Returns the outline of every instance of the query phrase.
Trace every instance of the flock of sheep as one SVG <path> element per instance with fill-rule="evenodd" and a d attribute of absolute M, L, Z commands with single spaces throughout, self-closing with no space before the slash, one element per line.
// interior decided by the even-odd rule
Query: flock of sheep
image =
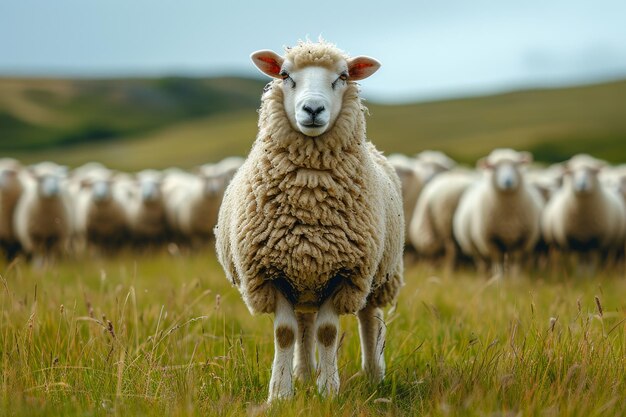
<path fill-rule="evenodd" d="M 25 167 L 12 158 L 0 159 L 0 243 L 7 258 L 11 259 L 21 252 L 37 261 L 69 253 L 77 254 L 96 251 L 110 253 L 128 246 L 143 247 L 172 242 L 194 246 L 211 239 L 224 189 L 244 159 L 232 157 L 218 163 L 199 166 L 192 173 L 174 168 L 162 171 L 146 170 L 133 174 L 114 171 L 98 163 L 88 163 L 71 171 L 64 167 L 48 161 Z"/>
<path fill-rule="evenodd" d="M 531 167 L 533 159 L 531 154 L 510 149 L 495 149 L 487 156 L 479 160 L 476 169 L 458 168 L 455 162 L 440 152 L 425 151 L 411 158 L 401 155 L 391 155 L 390 159 L 401 179 L 403 189 L 406 224 L 406 242 L 420 258 L 441 259 L 450 267 L 463 258 L 472 260 L 481 268 L 492 267 L 495 272 L 501 272 L 506 260 L 518 266 L 524 261 L 536 264 L 546 259 L 550 251 L 574 253 L 584 267 L 595 266 L 600 259 L 614 261 L 623 259 L 626 236 L 626 165 L 614 166 L 585 154 L 576 155 L 567 161 L 544 168 Z"/>
<path fill-rule="evenodd" d="M 424 150 L 413 158 L 397 154 L 388 156 L 402 183 L 406 245 L 422 259 L 441 260 L 449 267 L 469 257 L 481 267 L 503 268 L 505 258 L 517 264 L 523 261 L 536 261 L 551 248 L 577 253 L 582 261 L 588 261 L 595 256 L 612 256 L 612 260 L 623 258 L 626 238 L 626 165 L 613 166 L 587 155 L 578 155 L 565 162 L 544 168 L 533 167 L 531 154 L 508 149 L 497 149 L 478 162 L 476 169 L 462 168 L 442 152 Z M 41 258 L 69 252 L 80 253 L 97 250 L 108 254 L 128 245 L 146 247 L 172 242 L 182 245 L 197 246 L 211 239 L 224 190 L 244 159 L 232 157 L 215 164 L 205 164 L 190 172 L 174 168 L 161 171 L 147 170 L 134 174 L 117 172 L 97 163 L 89 163 L 71 171 L 49 161 L 26 167 L 11 158 L 0 159 L 0 243 L 6 256 L 11 259 L 20 252 Z"/>

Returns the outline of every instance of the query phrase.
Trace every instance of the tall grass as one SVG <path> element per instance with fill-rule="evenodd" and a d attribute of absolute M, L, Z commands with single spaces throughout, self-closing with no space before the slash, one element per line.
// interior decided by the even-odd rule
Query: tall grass
<path fill-rule="evenodd" d="M 250 317 L 236 290 L 230 287 L 210 250 L 187 257 L 171 257 L 165 253 L 150 255 L 127 254 L 111 260 L 66 260 L 39 270 L 20 262 L 4 267 L 0 283 L 1 415 L 86 416 L 289 415 L 375 416 L 380 415 L 506 415 L 591 416 L 626 415 L 626 282 L 621 272 L 605 272 L 592 278 L 573 278 L 561 273 L 535 274 L 512 279 L 489 280 L 468 271 L 448 275 L 422 264 L 407 268 L 406 283 L 397 306 L 388 312 L 387 377 L 381 385 L 372 387 L 360 373 L 359 344 L 355 317 L 343 317 L 339 361 L 342 385 L 337 399 L 325 399 L 316 394 L 313 384 L 298 384 L 294 400 L 265 405 L 273 351 L 271 316 Z"/>

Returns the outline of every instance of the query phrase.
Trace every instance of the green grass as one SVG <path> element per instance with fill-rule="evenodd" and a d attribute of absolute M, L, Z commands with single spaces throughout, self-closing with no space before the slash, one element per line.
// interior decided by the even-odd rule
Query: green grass
<path fill-rule="evenodd" d="M 317 396 L 312 384 L 298 384 L 294 400 L 265 406 L 273 349 L 270 316 L 251 317 L 236 291 L 229 286 L 211 250 L 186 257 L 128 254 L 109 260 L 67 260 L 39 270 L 23 263 L 3 268 L 0 290 L 1 415 L 85 416 L 288 415 L 375 416 L 381 415 L 562 416 L 622 416 L 626 414 L 626 282 L 623 272 L 604 272 L 592 278 L 572 277 L 563 272 L 535 273 L 522 277 L 491 281 L 466 270 L 449 276 L 423 264 L 406 268 L 406 283 L 396 309 L 388 314 L 387 379 L 379 386 L 371 386 L 359 372 L 359 343 L 355 317 L 342 317 L 342 337 L 339 352 L 341 383 L 340 395 L 331 401 Z"/>
<path fill-rule="evenodd" d="M 230 155 L 247 155 L 256 134 L 257 113 L 263 80 L 166 78 L 161 79 L 109 80 L 20 80 L 0 79 L 0 153 L 18 158 L 28 163 L 50 159 L 73 167 L 95 159 L 117 169 L 163 168 L 170 166 L 190 167 L 199 163 L 213 162 Z M 539 160 L 547 162 L 561 161 L 576 153 L 587 152 L 615 163 L 626 161 L 626 80 L 603 84 L 557 89 L 523 91 L 489 96 L 402 105 L 382 105 L 369 102 L 368 136 L 382 151 L 412 154 L 425 149 L 438 149 L 465 163 L 473 163 L 496 147 L 512 147 L 533 152 Z M 367 81 L 362 88 L 367 93 Z"/>

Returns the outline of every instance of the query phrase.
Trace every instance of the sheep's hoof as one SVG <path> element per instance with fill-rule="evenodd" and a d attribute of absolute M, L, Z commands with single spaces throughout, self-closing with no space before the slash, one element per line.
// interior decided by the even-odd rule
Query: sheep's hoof
<path fill-rule="evenodd" d="M 382 364 L 378 364 L 374 366 L 367 367 L 363 369 L 364 372 L 371 384 L 377 384 L 381 383 L 384 379 L 385 375 L 385 366 L 384 361 Z"/>
<path fill-rule="evenodd" d="M 281 386 L 283 387 L 275 386 L 271 386 L 270 389 L 268 400 L 267 402 L 270 403 L 279 400 L 289 399 L 289 398 L 293 397 L 293 386 Z"/>
<path fill-rule="evenodd" d="M 339 387 L 340 383 L 339 381 L 339 377 L 337 373 L 333 373 L 332 375 L 325 376 L 321 373 L 317 380 L 318 392 L 323 396 L 328 397 L 332 397 L 337 395 L 339 391 Z"/>
<path fill-rule="evenodd" d="M 297 381 L 302 382 L 307 382 L 311 380 L 313 376 L 313 372 L 312 371 L 309 367 L 305 366 L 298 366 L 294 367 L 294 377 Z"/>

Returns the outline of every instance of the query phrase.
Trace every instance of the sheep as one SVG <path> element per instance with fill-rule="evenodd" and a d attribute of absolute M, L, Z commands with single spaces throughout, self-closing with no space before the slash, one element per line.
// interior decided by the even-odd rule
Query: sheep
<path fill-rule="evenodd" d="M 80 189 L 74 196 L 74 224 L 75 238 L 79 241 L 78 245 L 89 245 L 110 254 L 122 247 L 129 237 L 129 228 L 126 207 L 128 200 L 122 181 L 118 180 L 115 172 L 104 168 L 92 172 L 80 180 Z"/>
<path fill-rule="evenodd" d="M 626 222 L 626 217 L 623 199 L 616 190 L 601 184 L 598 173 L 608 165 L 604 162 L 582 153 L 572 158 L 565 164 L 563 186 L 554 195 L 548 203 L 542 217 L 542 231 L 546 241 L 564 250 L 568 250 L 579 253 L 591 266 L 591 258 L 598 250 L 607 251 L 623 251 Z"/>
<path fill-rule="evenodd" d="M 213 235 L 213 230 L 217 222 L 217 215 L 227 183 L 231 175 L 229 172 L 224 172 L 220 175 L 216 174 L 208 175 L 201 173 L 195 175 L 183 172 L 172 173 L 165 178 L 163 186 L 165 201 L 166 216 L 173 232 L 185 241 L 191 243 L 194 247 L 201 243 L 208 241 Z"/>
<path fill-rule="evenodd" d="M 445 154 L 443 152 L 430 150 L 425 150 L 415 155 L 415 169 L 423 185 L 424 185 L 437 175 L 442 172 L 450 170 L 456 167 L 456 162 Z"/>
<path fill-rule="evenodd" d="M 412 215 L 419 197 L 425 185 L 438 174 L 451 169 L 456 166 L 456 162 L 451 159 L 443 153 L 439 151 L 426 150 L 416 154 L 415 159 L 399 154 L 393 154 L 388 157 L 389 162 L 394 166 L 401 183 L 405 221 L 405 243 L 409 243 L 409 232 Z"/>
<path fill-rule="evenodd" d="M 405 243 L 408 243 L 409 228 L 411 216 L 423 186 L 422 180 L 419 176 L 414 166 L 415 162 L 413 159 L 401 154 L 393 154 L 388 156 L 388 160 L 394 168 L 400 180 L 403 203 L 403 209 L 405 221 Z"/>
<path fill-rule="evenodd" d="M 365 137 L 365 109 L 359 97 L 358 81 L 374 73 L 381 64 L 369 57 L 349 58 L 331 43 L 306 41 L 287 49 L 284 58 L 271 51 L 258 51 L 250 57 L 260 70 L 275 79 L 265 89 L 259 114 L 259 131 L 249 155 L 228 186 L 219 213 L 215 234 L 218 259 L 231 283 L 237 287 L 251 313 L 274 313 L 275 352 L 268 401 L 293 395 L 292 368 L 294 352 L 296 377 L 306 379 L 315 363 L 313 343 L 317 342 L 319 361 L 316 384 L 321 394 L 332 395 L 338 392 L 337 346 L 339 331 L 339 314 L 357 313 L 361 338 L 363 370 L 374 381 L 383 380 L 385 371 L 384 352 L 385 329 L 381 307 L 393 302 L 402 284 L 403 213 L 399 179 L 386 159 Z"/>
<path fill-rule="evenodd" d="M 142 246 L 153 247 L 159 244 L 164 243 L 169 236 L 169 226 L 167 222 L 165 211 L 164 200 L 162 190 L 163 174 L 155 170 L 143 170 L 135 175 L 135 181 L 132 182 L 132 192 L 126 204 L 126 210 L 128 222 L 131 233 L 132 239 L 136 245 Z"/>
<path fill-rule="evenodd" d="M 21 165 L 17 160 L 10 158 L 2 158 L 0 161 L 0 247 L 7 259 L 10 260 L 14 258 L 20 250 L 20 246 L 15 234 L 13 224 L 13 218 L 16 205 L 22 193 L 23 188 L 19 177 L 22 169 Z"/>
<path fill-rule="evenodd" d="M 452 268 L 457 257 L 457 244 L 453 235 L 453 217 L 461 197 L 467 188 L 477 180 L 478 176 L 475 171 L 458 169 L 441 173 L 426 185 L 420 194 L 420 198 L 411 217 L 409 233 L 410 241 L 419 256 L 432 257 L 443 254 L 445 258 L 445 265 Z"/>
<path fill-rule="evenodd" d="M 526 179 L 528 183 L 536 188 L 540 193 L 545 203 L 547 203 L 557 190 L 561 187 L 563 180 L 563 170 L 561 164 L 555 164 L 543 169 L 539 168 L 527 170 Z"/>
<path fill-rule="evenodd" d="M 600 179 L 604 185 L 617 191 L 622 197 L 626 204 L 626 164 L 622 164 L 600 171 Z"/>
<path fill-rule="evenodd" d="M 26 168 L 20 176 L 23 187 L 23 193 L 15 208 L 13 223 L 15 233 L 24 251 L 37 262 L 44 261 L 54 256 L 65 254 L 68 248 L 68 243 L 71 231 L 71 220 L 72 214 L 71 202 L 67 190 L 67 169 L 50 162 L 45 162 Z"/>
<path fill-rule="evenodd" d="M 230 181 L 236 172 L 241 166 L 244 163 L 245 159 L 241 157 L 236 156 L 232 156 L 223 159 L 215 164 L 205 164 L 200 166 L 197 170 L 199 174 L 207 176 L 222 176 L 227 181 L 225 185 Z"/>
<path fill-rule="evenodd" d="M 500 272 L 506 256 L 512 257 L 514 261 L 534 248 L 540 236 L 540 217 L 543 206 L 543 199 L 537 190 L 526 182 L 522 168 L 533 160 L 529 152 L 517 152 L 511 149 L 496 149 L 477 163 L 483 169 L 483 176 L 463 193 L 453 220 L 453 229 L 454 235 L 463 252 L 491 262 L 496 272 Z"/>

